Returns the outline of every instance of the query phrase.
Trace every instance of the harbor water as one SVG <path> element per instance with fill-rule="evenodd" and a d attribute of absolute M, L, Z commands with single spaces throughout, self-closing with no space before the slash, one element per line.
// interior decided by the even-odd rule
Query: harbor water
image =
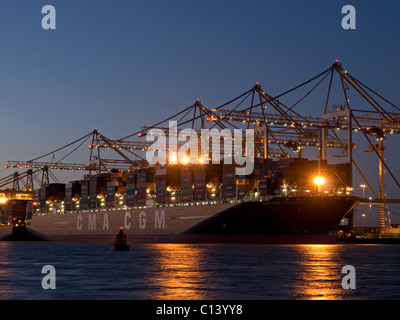
<path fill-rule="evenodd" d="M 7 300 L 55 299 L 60 300 L 124 299 L 135 300 L 197 300 L 201 299 L 242 300 L 304 300 L 313 299 L 336 300 L 344 299 L 348 300 L 371 299 L 377 300 L 400 299 L 400 251 L 397 245 L 353 245 L 347 244 L 325 245 L 232 245 L 190 244 L 131 244 L 131 251 L 117 252 L 111 250 L 111 244 L 32 242 L 0 242 L 0 299 Z M 354 289 L 343 289 L 342 279 L 347 275 L 341 271 L 346 264 L 354 267 Z M 54 288 L 45 289 L 42 284 L 50 273 L 45 272 L 44 266 L 52 266 L 54 270 Z"/>

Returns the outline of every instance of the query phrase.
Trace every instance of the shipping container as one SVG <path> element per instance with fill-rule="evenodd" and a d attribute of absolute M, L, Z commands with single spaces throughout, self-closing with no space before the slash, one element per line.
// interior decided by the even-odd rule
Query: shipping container
<path fill-rule="evenodd" d="M 65 193 L 65 197 L 64 210 L 67 211 L 79 209 L 79 204 L 77 209 L 75 201 L 72 200 L 74 199 L 76 200 L 81 198 L 81 186 L 79 181 L 70 181 L 66 186 Z"/>
<path fill-rule="evenodd" d="M 180 189 L 191 189 L 192 190 L 193 189 L 193 185 L 191 184 L 182 184 L 181 186 L 180 184 Z"/>
<path fill-rule="evenodd" d="M 194 193 L 193 196 L 194 201 L 204 201 L 206 198 L 206 193 L 204 192 L 200 193 Z"/>
<path fill-rule="evenodd" d="M 222 183 L 225 185 L 234 184 L 238 183 L 237 182 L 237 179 L 235 178 L 225 178 L 227 179 L 223 179 Z"/>
<path fill-rule="evenodd" d="M 193 189 L 191 188 L 187 189 L 180 189 L 180 193 L 181 197 L 183 195 L 192 195 L 193 193 Z"/>
<path fill-rule="evenodd" d="M 109 180 L 109 174 L 101 174 L 99 175 L 91 176 L 89 182 L 89 194 L 99 194 L 102 190 L 103 192 L 106 190 L 107 182 L 107 177 Z"/>
<path fill-rule="evenodd" d="M 165 167 L 161 168 L 158 168 L 156 172 L 156 176 L 166 176 L 167 174 L 167 168 Z"/>
<path fill-rule="evenodd" d="M 128 206 L 134 206 L 135 204 L 135 193 L 127 193 L 125 196 L 125 204 Z"/>
<path fill-rule="evenodd" d="M 188 185 L 188 184 L 192 185 L 192 179 L 191 175 L 190 177 L 182 177 L 181 175 L 180 183 L 181 187 L 183 185 Z"/>
<path fill-rule="evenodd" d="M 89 185 L 89 181 L 87 180 L 82 180 L 80 181 L 81 193 L 80 208 L 84 210 L 88 209 L 89 207 Z"/>
<path fill-rule="evenodd" d="M 145 185 L 146 183 L 146 179 L 147 175 L 146 172 L 140 172 L 138 173 L 137 174 L 137 185 L 140 186 Z"/>
<path fill-rule="evenodd" d="M 205 180 L 201 181 L 194 181 L 194 185 L 193 183 L 194 188 L 203 188 L 203 190 L 206 186 L 206 184 Z"/>
<path fill-rule="evenodd" d="M 278 183 L 277 185 L 276 180 L 274 180 L 271 178 L 264 178 L 259 180 L 258 189 L 259 191 L 261 196 L 272 195 L 276 194 L 275 193 L 275 191 L 278 187 Z"/>
<path fill-rule="evenodd" d="M 235 172 L 236 168 L 236 164 L 223 164 L 222 167 L 223 173 L 228 172 Z"/>
<path fill-rule="evenodd" d="M 146 196 L 146 188 L 137 188 L 137 193 L 138 197 L 139 195 L 143 195 Z"/>
<path fill-rule="evenodd" d="M 96 209 L 97 207 L 97 194 L 93 193 L 92 193 L 90 194 L 89 195 L 89 209 Z"/>
<path fill-rule="evenodd" d="M 211 164 L 207 165 L 197 164 L 198 165 L 193 165 L 193 180 L 196 181 L 205 181 L 207 182 L 213 180 L 217 180 L 221 181 L 222 177 L 222 164 Z"/>
<path fill-rule="evenodd" d="M 126 182 L 127 186 L 129 184 L 136 184 L 136 174 L 131 172 L 129 173 L 127 173 L 126 176 Z"/>
<path fill-rule="evenodd" d="M 165 190 L 167 186 L 167 181 L 165 179 L 161 180 L 159 180 L 157 179 L 156 183 L 156 187 L 157 191 L 159 189 L 163 189 Z"/>
<path fill-rule="evenodd" d="M 142 198 L 138 196 L 136 198 L 136 204 L 139 205 L 145 205 L 146 203 L 146 198 L 144 197 Z"/>
<path fill-rule="evenodd" d="M 232 198 L 236 197 L 236 184 L 224 184 L 222 187 L 222 197 L 223 199 Z"/>
<path fill-rule="evenodd" d="M 206 181 L 206 166 L 202 165 L 195 165 L 193 169 L 193 180 L 196 181 Z"/>
<path fill-rule="evenodd" d="M 107 182 L 107 190 L 106 203 L 106 207 L 115 207 L 116 205 L 116 198 L 115 194 L 118 192 L 118 188 L 119 182 L 117 181 L 109 181 L 111 182 Z"/>
<path fill-rule="evenodd" d="M 236 177 L 236 172 L 234 171 L 226 171 L 228 172 L 223 172 L 223 182 L 226 179 L 233 179 L 231 178 L 235 179 Z"/>
<path fill-rule="evenodd" d="M 121 172 L 112 172 L 110 175 L 111 181 L 121 181 L 121 180 L 123 177 L 123 173 Z"/>
<path fill-rule="evenodd" d="M 156 195 L 156 202 L 161 203 L 166 203 L 167 201 L 167 194 L 166 190 L 158 190 L 157 188 Z"/>
<path fill-rule="evenodd" d="M 181 195 L 180 201 L 181 200 L 182 202 L 189 201 L 193 201 L 193 194 L 190 194 L 186 195 Z"/>
<path fill-rule="evenodd" d="M 193 189 L 193 193 L 206 193 L 206 186 L 204 185 L 205 186 L 196 187 Z"/>

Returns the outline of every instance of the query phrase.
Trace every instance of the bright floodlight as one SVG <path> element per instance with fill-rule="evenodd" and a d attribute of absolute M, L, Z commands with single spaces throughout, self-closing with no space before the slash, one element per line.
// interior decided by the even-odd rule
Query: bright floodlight
<path fill-rule="evenodd" d="M 188 164 L 190 160 L 188 156 L 184 156 L 182 160 L 183 165 L 184 164 Z"/>
<path fill-rule="evenodd" d="M 169 157 L 169 163 L 172 164 L 177 164 L 177 155 L 173 154 Z"/>
<path fill-rule="evenodd" d="M 322 176 L 318 176 L 314 178 L 314 183 L 317 185 L 321 185 L 325 183 L 325 178 L 321 177 Z"/>

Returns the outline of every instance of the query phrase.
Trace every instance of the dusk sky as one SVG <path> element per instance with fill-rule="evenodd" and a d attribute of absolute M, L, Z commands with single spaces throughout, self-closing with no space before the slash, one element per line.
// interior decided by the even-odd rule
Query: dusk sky
<path fill-rule="evenodd" d="M 257 82 L 273 97 L 329 68 L 337 58 L 349 72 L 398 106 L 400 105 L 400 66 L 398 62 L 400 55 L 400 3 L 396 1 L 331 1 L 201 0 L 125 1 L 95 0 L 75 1 L 3 0 L 0 5 L 0 36 L 1 40 L 0 63 L 1 142 L 0 165 L 2 169 L 8 160 L 30 160 L 83 136 L 96 128 L 105 135 L 113 139 L 121 138 L 139 130 L 142 125 L 150 125 L 191 105 L 199 97 L 208 108 L 216 107 L 248 90 Z M 43 5 L 52 4 L 56 10 L 56 30 L 44 30 L 41 25 Z M 340 24 L 344 15 L 340 10 L 349 3 L 356 8 L 356 30 L 344 30 Z M 313 103 L 296 110 L 305 115 L 321 116 L 324 105 Z M 12 174 L 12 170 L 0 169 L 1 176 Z M 88 152 L 69 162 L 88 158 Z M 391 148 L 391 155 L 399 149 Z"/>

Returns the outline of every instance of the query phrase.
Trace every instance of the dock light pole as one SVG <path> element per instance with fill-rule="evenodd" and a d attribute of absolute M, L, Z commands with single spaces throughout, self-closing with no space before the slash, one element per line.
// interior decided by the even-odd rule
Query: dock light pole
<path fill-rule="evenodd" d="M 318 189 L 318 193 L 322 192 L 321 191 L 321 187 L 324 183 L 325 185 L 325 178 L 319 175 L 315 177 L 313 181 L 314 183 L 315 184 L 316 184 Z"/>
<path fill-rule="evenodd" d="M 363 193 L 362 194 L 362 198 L 365 198 L 365 193 L 364 193 L 366 186 L 365 184 L 361 184 L 360 186 L 362 189 Z"/>
<path fill-rule="evenodd" d="M 362 213 L 363 225 L 363 234 L 365 234 L 365 222 L 364 222 L 366 214 L 364 213 Z"/>

